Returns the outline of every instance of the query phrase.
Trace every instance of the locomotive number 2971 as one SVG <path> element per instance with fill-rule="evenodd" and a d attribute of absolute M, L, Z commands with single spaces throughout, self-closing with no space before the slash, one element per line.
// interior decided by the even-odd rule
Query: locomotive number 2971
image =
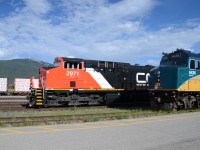
<path fill-rule="evenodd" d="M 77 71 L 67 71 L 66 74 L 66 76 L 75 77 L 79 76 L 79 72 Z"/>

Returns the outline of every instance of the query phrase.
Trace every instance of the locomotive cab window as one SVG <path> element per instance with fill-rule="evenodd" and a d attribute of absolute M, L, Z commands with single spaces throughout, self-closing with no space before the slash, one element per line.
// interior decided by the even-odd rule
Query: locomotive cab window
<path fill-rule="evenodd" d="M 190 60 L 190 69 L 196 69 L 195 66 L 195 60 Z"/>
<path fill-rule="evenodd" d="M 82 69 L 82 63 L 79 63 L 79 64 L 78 68 L 81 69 Z"/>
<path fill-rule="evenodd" d="M 75 63 L 65 62 L 64 64 L 64 68 L 67 69 L 82 69 L 82 63 Z"/>
<path fill-rule="evenodd" d="M 190 69 L 195 69 L 200 70 L 200 60 L 190 60 Z"/>
<path fill-rule="evenodd" d="M 200 60 L 197 60 L 196 63 L 196 69 L 200 70 Z"/>
<path fill-rule="evenodd" d="M 102 69 L 106 68 L 105 67 L 105 62 L 101 61 L 98 62 L 98 67 Z"/>
<path fill-rule="evenodd" d="M 114 62 L 108 62 L 108 67 L 109 69 L 113 69 L 114 67 Z"/>
<path fill-rule="evenodd" d="M 59 67 L 61 63 L 58 61 L 54 63 L 54 67 Z"/>

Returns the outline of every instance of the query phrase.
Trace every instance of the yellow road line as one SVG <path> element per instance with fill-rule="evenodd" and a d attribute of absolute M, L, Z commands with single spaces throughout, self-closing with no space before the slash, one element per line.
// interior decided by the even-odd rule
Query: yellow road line
<path fill-rule="evenodd" d="M 15 130 L 6 128 L 2 129 L 0 129 L 0 130 L 13 133 L 16 134 L 22 134 L 26 132 L 24 132 Z"/>
<path fill-rule="evenodd" d="M 118 126 L 123 125 L 121 126 L 125 125 L 129 125 L 129 124 L 117 122 L 103 122 L 103 124 L 110 124 L 111 126 L 114 125 L 120 125 Z"/>
<path fill-rule="evenodd" d="M 60 129 L 47 127 L 43 126 L 41 126 L 36 128 L 39 128 L 51 131 L 60 131 L 58 130 Z"/>
<path fill-rule="evenodd" d="M 77 126 L 89 128 L 97 128 L 97 126 L 91 126 L 83 124 L 77 124 L 73 126 Z"/>

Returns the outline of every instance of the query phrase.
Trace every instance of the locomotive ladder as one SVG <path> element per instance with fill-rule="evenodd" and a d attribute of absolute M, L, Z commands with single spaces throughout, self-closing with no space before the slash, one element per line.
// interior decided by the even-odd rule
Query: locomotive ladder
<path fill-rule="evenodd" d="M 35 93 L 36 92 L 35 94 L 36 106 L 42 106 L 43 104 L 43 90 L 41 89 L 36 89 Z"/>

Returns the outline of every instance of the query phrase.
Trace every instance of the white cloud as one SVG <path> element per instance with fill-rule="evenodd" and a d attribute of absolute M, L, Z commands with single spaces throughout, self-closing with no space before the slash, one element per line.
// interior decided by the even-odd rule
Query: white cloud
<path fill-rule="evenodd" d="M 49 0 L 35 0 L 37 1 L 33 0 L 24 0 L 26 7 L 25 11 L 26 13 L 30 11 L 31 13 L 38 14 L 43 14 L 48 12 L 48 10 L 49 12 L 51 8 L 51 4 L 47 1 Z"/>
<path fill-rule="evenodd" d="M 0 49 L 0 57 L 3 57 L 5 55 L 4 52 L 6 50 Z"/>
<path fill-rule="evenodd" d="M 12 15 L 0 20 L 0 59 L 9 59 L 19 57 L 35 57 L 41 60 L 52 62 L 55 56 L 72 56 L 90 59 L 100 59 L 120 61 L 133 63 L 147 64 L 151 62 L 155 65 L 158 61 L 162 51 L 170 51 L 176 49 L 177 47 L 188 48 L 192 48 L 194 44 L 200 41 L 200 28 L 198 19 L 190 20 L 181 26 L 169 26 L 163 29 L 156 31 L 150 31 L 143 27 L 142 18 L 150 13 L 156 5 L 156 0 L 125 0 L 114 3 L 111 3 L 106 0 L 61 0 L 56 2 L 52 1 L 42 0 L 39 1 L 25 0 L 25 7 L 18 7 L 17 11 L 13 12 Z"/>

